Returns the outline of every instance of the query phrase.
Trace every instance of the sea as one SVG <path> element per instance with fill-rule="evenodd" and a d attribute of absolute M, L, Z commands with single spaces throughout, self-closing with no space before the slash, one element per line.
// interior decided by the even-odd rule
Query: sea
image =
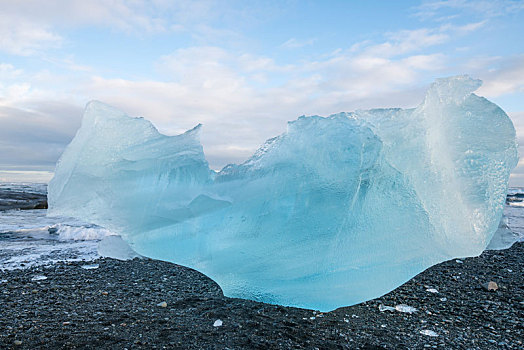
<path fill-rule="evenodd" d="M 91 261 L 99 257 L 98 248 L 99 242 L 106 237 L 115 234 L 104 228 L 77 219 L 66 217 L 47 217 L 47 209 L 35 209 L 29 210 L 12 209 L 0 211 L 0 270 L 9 270 L 29 267 L 39 265 L 47 265 L 62 261 Z M 23 206 L 24 198 L 28 203 L 33 198 L 45 198 L 47 191 L 47 185 L 35 183 L 0 183 L 0 207 L 12 206 L 16 200 L 16 206 Z"/>
<path fill-rule="evenodd" d="M 129 247 L 119 246 L 118 251 L 107 252 L 107 245 L 102 242 L 110 242 L 111 250 L 121 244 L 114 233 L 102 227 L 76 219 L 67 217 L 48 217 L 46 209 L 33 209 L 27 210 L 9 209 L 0 211 L 0 270 L 11 270 L 52 264 L 61 261 L 81 261 L 90 262 L 102 256 L 119 256 L 134 257 L 133 252 L 128 251 Z M 524 188 L 509 188 L 508 195 L 504 213 L 505 217 L 501 225 L 502 231 L 509 232 L 511 241 L 524 241 Z M 21 202 L 26 201 L 34 203 L 35 198 L 45 198 L 47 191 L 47 185 L 36 183 L 0 183 L 0 208 L 7 208 L 14 206 L 22 207 Z M 508 243 L 507 233 L 503 242 Z M 502 245 L 498 244 L 495 248 L 500 249 Z"/>

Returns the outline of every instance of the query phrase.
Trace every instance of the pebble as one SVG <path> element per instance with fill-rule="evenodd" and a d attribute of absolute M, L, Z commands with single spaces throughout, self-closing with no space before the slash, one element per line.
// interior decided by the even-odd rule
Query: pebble
<path fill-rule="evenodd" d="M 379 307 L 378 306 L 380 312 L 389 311 L 396 311 L 396 309 L 395 308 L 390 306 L 386 306 L 382 304 L 380 304 Z"/>
<path fill-rule="evenodd" d="M 438 334 L 435 332 L 431 330 L 422 330 L 421 329 L 420 334 L 433 337 L 438 337 Z"/>
<path fill-rule="evenodd" d="M 19 340 L 15 340 L 14 343 L 14 345 L 18 346 L 22 345 L 22 341 Z"/>
<path fill-rule="evenodd" d="M 223 321 L 219 319 L 218 319 L 214 322 L 213 326 L 216 327 L 221 327 L 223 325 Z"/>
<path fill-rule="evenodd" d="M 400 304 L 395 306 L 395 310 L 404 313 L 410 313 L 408 314 L 414 313 L 418 311 L 419 310 L 415 308 L 407 305 L 405 304 Z"/>
<path fill-rule="evenodd" d="M 37 275 L 33 277 L 32 276 L 31 281 L 38 281 L 47 280 L 47 277 L 43 275 Z"/>
<path fill-rule="evenodd" d="M 159 303 L 156 305 L 163 308 L 165 308 L 167 307 L 167 302 L 164 301 Z"/>
<path fill-rule="evenodd" d="M 389 311 L 397 311 L 403 313 L 410 313 L 408 314 L 414 313 L 418 311 L 416 308 L 403 304 L 396 305 L 395 307 L 387 306 L 380 304 L 379 306 L 379 310 L 380 312 Z"/>
<path fill-rule="evenodd" d="M 490 291 L 495 291 L 499 288 L 496 282 L 490 281 L 489 282 L 482 284 L 482 286 L 485 290 Z"/>
<path fill-rule="evenodd" d="M 80 266 L 84 269 L 88 270 L 97 269 L 99 268 L 99 264 L 89 264 L 91 265 L 86 265 Z"/>

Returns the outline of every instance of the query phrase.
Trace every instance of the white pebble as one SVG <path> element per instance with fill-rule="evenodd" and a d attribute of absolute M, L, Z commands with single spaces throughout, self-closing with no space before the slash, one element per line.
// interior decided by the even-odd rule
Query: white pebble
<path fill-rule="evenodd" d="M 84 269 L 88 270 L 95 269 L 99 268 L 99 264 L 94 264 L 90 265 L 86 265 L 80 266 Z"/>
<path fill-rule="evenodd" d="M 399 311 L 400 312 L 407 313 L 411 313 L 409 314 L 419 311 L 415 308 L 404 304 L 400 304 L 395 306 L 395 310 Z"/>
<path fill-rule="evenodd" d="M 421 329 L 420 334 L 433 337 L 438 337 L 438 334 L 435 332 L 431 330 L 422 330 Z"/>
<path fill-rule="evenodd" d="M 35 276 L 30 280 L 33 281 L 40 281 L 45 280 L 48 278 L 45 276 L 41 275 L 37 275 Z"/>
<path fill-rule="evenodd" d="M 215 327 L 219 327 L 223 325 L 223 321 L 219 319 L 218 319 L 214 322 L 213 326 Z"/>
<path fill-rule="evenodd" d="M 380 312 L 389 311 L 394 311 L 397 309 L 393 308 L 395 307 L 387 306 L 380 304 L 379 306 L 379 310 Z"/>

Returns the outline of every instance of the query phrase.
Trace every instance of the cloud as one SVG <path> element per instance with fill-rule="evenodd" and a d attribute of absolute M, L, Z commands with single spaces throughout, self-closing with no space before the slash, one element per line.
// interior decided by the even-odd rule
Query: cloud
<path fill-rule="evenodd" d="M 0 63 L 0 81 L 12 80 L 18 77 L 23 73 L 23 69 L 16 69 L 13 65 L 5 63 Z"/>
<path fill-rule="evenodd" d="M 392 56 L 407 53 L 443 43 L 449 40 L 449 35 L 438 30 L 422 28 L 424 29 L 410 30 L 404 30 L 397 32 L 388 34 L 387 36 L 389 40 L 381 44 L 372 46 L 367 49 L 367 53 L 383 56 Z"/>
<path fill-rule="evenodd" d="M 48 183 L 53 176 L 53 172 L 49 171 L 32 171 L 24 170 L 20 171 L 12 170 L 0 170 L 0 182 L 23 182 L 44 183 Z"/>
<path fill-rule="evenodd" d="M 44 49 L 55 48 L 60 46 L 63 40 L 61 36 L 54 32 L 46 25 L 24 20 L 18 16 L 14 16 L 4 13 L 0 14 L 0 49 L 8 53 L 17 55 L 26 56 L 34 54 Z"/>
<path fill-rule="evenodd" d="M 211 8 L 214 2 L 208 1 L 202 1 L 194 2 L 185 0 L 173 2 L 158 0 L 154 1 L 98 0 L 85 1 L 81 0 L 49 0 L 45 1 L 31 0 L 18 1 L 0 0 L 0 50 L 11 54 L 26 56 L 39 54 L 47 50 L 61 47 L 66 40 L 60 33 L 64 28 L 76 28 L 84 26 L 95 26 L 108 28 L 136 35 L 140 35 L 164 32 L 174 30 L 179 31 L 184 29 L 183 23 L 192 23 L 188 20 L 194 17 L 196 12 L 202 18 L 207 13 L 212 13 Z"/>
<path fill-rule="evenodd" d="M 26 24 L 44 25 L 58 27 L 70 26 L 99 25 L 126 31 L 145 31 L 152 32 L 165 30 L 165 24 L 161 16 L 162 12 L 170 8 L 167 3 L 160 1 L 137 1 L 115 0 L 110 1 L 98 0 L 85 1 L 79 0 L 49 0 L 44 2 L 36 0 L 13 1 L 7 0 L 0 0 L 3 16 L 15 18 Z"/>
<path fill-rule="evenodd" d="M 500 67 L 489 70 L 487 74 L 485 74 L 483 86 L 479 90 L 479 94 L 489 97 L 497 97 L 506 94 L 520 92 L 524 92 L 524 54 L 510 59 L 500 59 L 494 60 L 495 63 L 499 63 Z"/>
<path fill-rule="evenodd" d="M 40 169 L 52 170 L 56 161 L 66 145 L 71 139 L 80 124 L 81 108 L 63 103 L 41 101 L 38 105 L 40 110 L 34 111 L 2 106 L 0 110 L 0 122 L 2 126 L 0 130 L 0 168 L 12 168 L 14 164 L 18 167 L 28 169 L 36 167 Z"/>
<path fill-rule="evenodd" d="M 88 1 L 80 0 L 26 0 L 22 1 L 0 0 L 0 50 L 11 54 L 26 56 L 40 54 L 46 50 L 59 48 L 69 41 L 64 33 L 66 29 L 88 27 L 106 28 L 139 37 L 172 32 L 187 34 L 200 44 L 238 42 L 242 36 L 239 32 L 227 29 L 242 21 L 261 21 L 259 14 L 263 13 L 270 18 L 272 12 L 278 12 L 278 8 L 284 4 L 269 4 L 265 2 L 253 2 L 247 3 L 240 1 L 225 3 L 217 0 L 179 0 L 175 1 L 157 0 L 92 0 Z"/>
<path fill-rule="evenodd" d="M 313 38 L 306 40 L 301 41 L 294 38 L 291 38 L 282 44 L 280 46 L 284 48 L 291 49 L 301 48 L 301 47 L 313 45 L 316 40 L 317 39 Z"/>
<path fill-rule="evenodd" d="M 450 16 L 442 14 L 447 10 L 453 10 L 454 12 L 453 19 L 460 15 L 477 14 L 490 18 L 518 12 L 524 10 L 524 2 L 511 0 L 439 0 L 437 1 L 424 1 L 421 5 L 414 8 L 414 15 L 422 19 L 435 19 L 439 20 L 444 17 L 445 18 Z"/>
<path fill-rule="evenodd" d="M 390 57 L 417 52 L 421 52 L 427 48 L 445 43 L 458 36 L 466 35 L 477 30 L 485 25 L 485 21 L 479 21 L 460 26 L 453 25 L 448 23 L 434 28 L 422 28 L 411 30 L 402 30 L 394 32 L 386 33 L 386 41 L 382 43 L 378 44 L 363 42 L 355 44 L 351 50 L 356 51 L 363 50 L 365 54 L 382 57 Z"/>

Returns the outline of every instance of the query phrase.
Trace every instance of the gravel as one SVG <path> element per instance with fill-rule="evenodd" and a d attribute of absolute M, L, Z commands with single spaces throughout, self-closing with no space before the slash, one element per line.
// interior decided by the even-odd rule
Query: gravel
<path fill-rule="evenodd" d="M 512 248 L 502 251 L 486 251 L 479 257 L 448 261 L 428 269 L 397 289 L 380 298 L 327 313 L 224 297 L 218 285 L 205 276 L 191 269 L 165 262 L 143 259 L 124 261 L 101 259 L 94 262 L 58 263 L 50 266 L 0 272 L 0 348 L 27 349 L 154 349 L 177 348 L 206 349 L 504 349 L 524 349 L 524 288 L 523 269 L 524 243 L 516 243 Z M 489 291 L 482 285 L 494 281 L 499 288 Z"/>

